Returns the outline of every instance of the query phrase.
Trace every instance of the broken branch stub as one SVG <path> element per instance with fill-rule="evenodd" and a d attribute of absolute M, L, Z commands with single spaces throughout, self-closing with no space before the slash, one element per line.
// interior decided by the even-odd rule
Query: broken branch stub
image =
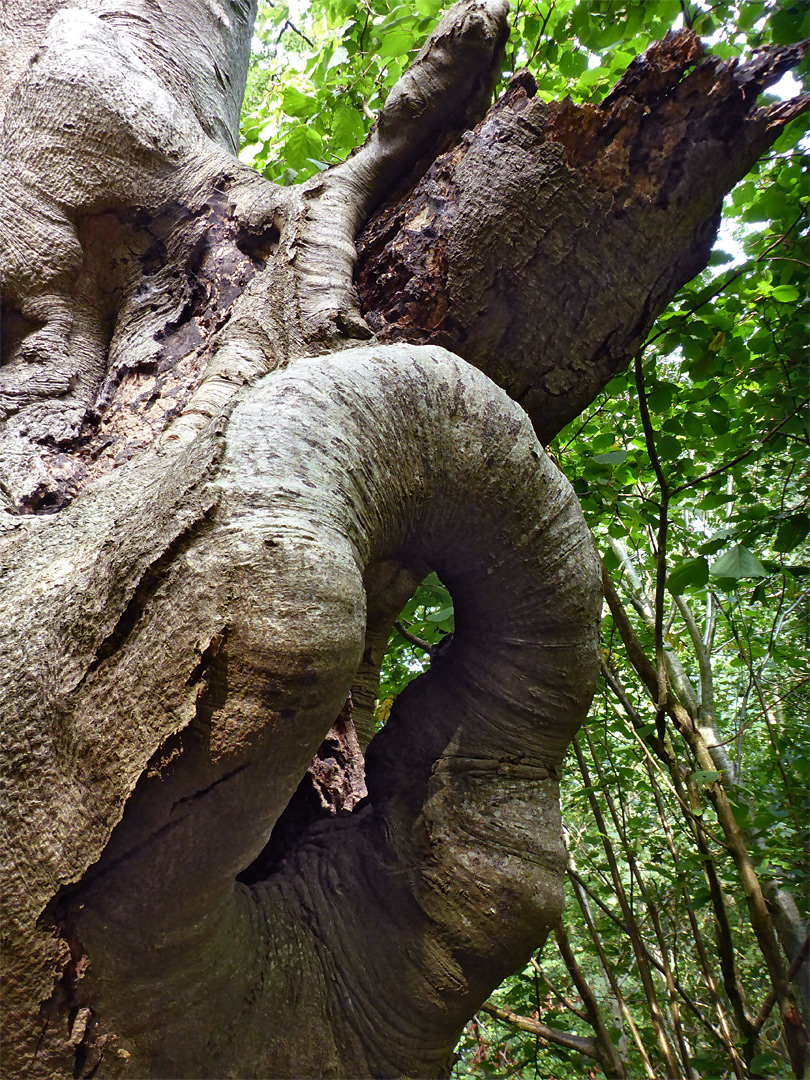
<path fill-rule="evenodd" d="M 590 404 L 609 380 L 626 367 L 652 323 L 682 285 L 705 267 L 718 229 L 722 198 L 775 140 L 786 123 L 808 106 L 809 95 L 760 109 L 756 95 L 804 55 L 804 45 L 770 49 L 747 65 L 705 56 L 699 38 L 685 30 L 671 33 L 635 60 L 611 93 L 599 104 L 542 101 L 529 72 L 520 73 L 481 123 L 432 165 L 407 198 L 394 200 L 376 212 L 359 235 L 356 280 L 365 320 L 380 340 L 431 342 L 448 347 L 485 372 L 526 408 L 543 443 Z"/>

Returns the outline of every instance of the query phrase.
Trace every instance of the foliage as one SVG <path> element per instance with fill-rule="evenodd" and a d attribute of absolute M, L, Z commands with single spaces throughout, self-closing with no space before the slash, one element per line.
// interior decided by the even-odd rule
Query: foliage
<path fill-rule="evenodd" d="M 416 675 L 425 670 L 429 662 L 429 649 L 438 645 L 454 629 L 452 597 L 435 573 L 431 573 L 424 581 L 401 613 L 390 639 L 382 673 L 379 700 L 387 711 L 387 705 Z"/>
<path fill-rule="evenodd" d="M 670 684 L 712 755 L 707 765 L 657 707 L 627 652 L 623 629 L 608 612 L 603 623 L 603 681 L 589 722 L 570 758 L 562 795 L 570 864 L 566 916 L 569 958 L 551 942 L 492 998 L 519 1017 L 592 1038 L 594 1017 L 580 1003 L 581 980 L 588 986 L 628 1076 L 664 1076 L 668 1054 L 683 1077 L 784 1076 L 788 1072 L 777 1007 L 756 1026 L 771 985 L 745 900 L 720 803 L 727 794 L 744 850 L 771 902 L 778 892 L 806 927 L 810 674 L 810 577 L 807 404 L 808 168 L 798 121 L 726 201 L 724 227 L 709 270 L 686 286 L 658 321 L 634 369 L 614 380 L 594 404 L 555 439 L 552 452 L 578 493 L 629 624 L 652 663 L 665 664 Z M 280 183 L 297 182 L 347 155 L 364 137 L 380 104 L 441 12 L 438 0 L 390 6 L 387 0 L 317 0 L 296 20 L 287 4 L 262 8 L 243 122 L 243 158 Z M 723 59 L 808 36 L 808 6 L 800 0 L 682 3 L 678 0 L 517 0 L 503 75 L 528 64 L 544 97 L 599 101 L 637 54 L 685 17 Z M 480 1012 L 459 1044 L 455 1076 L 578 1077 L 601 1075 L 593 1058 Z M 403 685 L 430 663 L 426 649 L 452 630 L 452 600 L 433 574 L 409 602 L 391 639 L 382 675 L 380 720 Z"/>
<path fill-rule="evenodd" d="M 297 15 L 290 0 L 260 5 L 242 124 L 242 157 L 276 182 L 295 183 L 345 158 L 363 140 L 388 93 L 419 48 L 445 6 L 441 0 L 421 0 L 403 5 L 386 0 L 315 0 Z M 569 94 L 576 100 L 600 101 L 633 58 L 680 20 L 685 5 L 693 29 L 713 41 L 712 52 L 724 58 L 745 54 L 762 45 L 795 41 L 810 35 L 807 5 L 801 0 L 725 0 L 712 4 L 683 5 L 677 0 L 517 0 L 512 20 L 513 29 L 502 68 L 504 81 L 519 67 L 529 66 L 537 78 L 541 96 L 550 101 Z"/>

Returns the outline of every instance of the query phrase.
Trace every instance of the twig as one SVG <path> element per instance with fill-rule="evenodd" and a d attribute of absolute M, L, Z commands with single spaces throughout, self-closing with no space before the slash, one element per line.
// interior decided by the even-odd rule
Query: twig
<path fill-rule="evenodd" d="M 278 46 L 285 31 L 289 29 L 302 38 L 311 49 L 315 48 L 314 43 L 293 23 L 288 18 L 282 25 L 274 45 Z"/>
<path fill-rule="evenodd" d="M 676 314 L 684 319 L 694 314 L 699 310 L 718 296 L 749 269 L 751 265 L 755 265 L 766 258 L 773 249 L 779 246 L 802 220 L 804 216 L 804 210 L 802 210 L 786 231 L 782 234 L 759 255 L 754 259 L 749 259 L 737 270 L 720 283 L 717 288 L 713 290 L 692 307 Z M 669 331 L 669 326 L 662 328 L 647 339 L 646 345 L 648 346 Z"/>
<path fill-rule="evenodd" d="M 785 417 L 767 433 L 760 441 L 759 447 L 755 446 L 750 448 L 731 460 L 716 468 L 673 489 L 671 494 L 676 495 L 709 479 L 726 471 L 750 456 L 763 446 L 791 419 L 805 407 L 810 399 L 804 399 L 796 409 Z"/>
<path fill-rule="evenodd" d="M 530 961 L 535 971 L 546 984 L 554 997 L 563 1005 L 565 1009 L 578 1017 L 585 1022 L 588 1022 L 587 1016 L 580 1010 L 559 991 L 551 981 L 534 956 Z"/>
<path fill-rule="evenodd" d="M 425 652 L 429 652 L 432 647 L 431 643 L 410 632 L 399 620 L 395 620 L 394 626 L 397 631 L 407 642 Z"/>
<path fill-rule="evenodd" d="M 771 1012 L 776 1001 L 776 994 L 773 986 L 768 993 L 759 1014 L 754 1022 L 753 1031 L 755 1035 L 758 1035 Z M 792 980 L 798 972 L 802 964 L 807 961 L 810 950 L 810 937 L 806 937 L 798 953 L 792 962 L 788 970 L 788 978 Z"/>
<path fill-rule="evenodd" d="M 655 617 L 654 634 L 657 685 L 656 716 L 656 725 L 658 736 L 662 741 L 665 737 L 664 720 L 667 704 L 668 683 L 664 652 L 664 606 L 666 575 L 666 552 L 668 525 L 668 508 L 670 496 L 670 488 L 659 459 L 655 442 L 655 436 L 648 407 L 641 356 L 637 355 L 634 360 L 635 378 L 638 394 L 638 403 L 648 454 L 661 491 L 656 557 Z"/>

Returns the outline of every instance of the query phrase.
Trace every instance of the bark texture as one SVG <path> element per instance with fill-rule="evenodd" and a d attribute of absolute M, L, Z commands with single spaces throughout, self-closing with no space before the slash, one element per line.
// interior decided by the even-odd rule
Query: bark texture
<path fill-rule="evenodd" d="M 567 744 L 587 710 L 594 681 L 598 578 L 585 528 L 567 483 L 543 454 L 524 412 L 485 376 L 434 341 L 433 330 L 525 399 L 538 430 L 549 433 L 590 399 L 677 284 L 705 259 L 719 197 L 680 184 L 700 103 L 683 106 L 678 75 L 697 47 L 690 37 L 665 46 L 622 91 L 626 106 L 609 115 L 563 105 L 539 115 L 525 79 L 482 121 L 507 28 L 504 0 L 461 0 L 442 21 L 386 104 L 368 141 L 347 162 L 297 189 L 277 189 L 232 158 L 253 11 L 248 3 L 115 3 L 15 6 L 0 165 L 0 283 L 3 301 L 0 447 L 3 772 L 6 779 L 4 1076 L 427 1076 L 442 1073 L 464 1020 L 555 922 L 562 900 L 556 775 Z M 386 729 L 372 740 L 369 716 L 381 646 L 401 606 L 429 568 L 437 569 L 455 597 L 457 629 L 451 649 L 398 700 Z M 390 270 L 426 221 L 411 211 L 428 188 L 442 198 L 433 236 L 447 302 L 430 306 L 417 264 Z M 741 174 L 788 114 L 754 117 L 755 139 L 729 91 L 726 153 Z M 550 333 L 532 353 L 522 326 L 542 280 L 565 269 L 578 291 L 541 294 Z M 401 219 L 386 206 L 369 225 L 355 284 L 355 237 L 389 192 L 412 190 Z M 656 190 L 638 193 L 634 149 L 649 128 Z M 581 123 L 595 142 L 611 130 L 613 173 L 586 155 Z M 671 240 L 666 268 L 655 245 L 682 213 L 689 220 Z M 596 266 L 612 243 L 621 254 L 608 263 L 611 304 Z M 497 243 L 482 192 L 501 213 Z M 358 745 L 367 746 L 365 780 L 358 771 Z M 305 776 L 312 758 L 322 800 Z"/>

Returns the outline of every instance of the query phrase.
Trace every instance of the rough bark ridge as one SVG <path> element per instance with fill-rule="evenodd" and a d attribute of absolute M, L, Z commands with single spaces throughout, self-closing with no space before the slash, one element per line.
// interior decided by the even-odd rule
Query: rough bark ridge
<path fill-rule="evenodd" d="M 25 8 L 3 95 L 5 113 L 0 188 L 3 361 L 1 373 L 2 598 L 5 819 L 5 1076 L 430 1076 L 443 1070 L 462 1024 L 498 981 L 528 953 L 559 912 L 562 857 L 558 842 L 556 770 L 593 692 L 598 582 L 586 532 L 566 482 L 544 456 L 521 409 L 484 376 L 437 345 L 355 344 L 392 319 L 385 295 L 373 300 L 368 258 L 354 287 L 355 236 L 389 191 L 410 185 L 483 114 L 507 28 L 504 0 L 462 0 L 442 21 L 388 101 L 367 143 L 343 165 L 297 189 L 275 189 L 231 157 L 252 21 L 249 3 L 87 3 Z M 563 244 L 572 276 L 581 271 L 580 307 L 559 310 L 559 382 L 500 327 L 489 344 L 514 351 L 489 358 L 481 328 L 481 235 L 461 225 L 497 175 L 474 141 L 534 107 L 517 89 L 433 169 L 457 161 L 459 247 L 435 246 L 463 267 L 470 301 L 452 299 L 453 343 L 520 392 L 551 429 L 606 379 L 561 346 L 581 319 L 584 357 L 594 352 L 586 311 L 602 293 L 587 244 Z M 379 645 L 416 582 L 434 566 L 454 593 L 458 628 L 450 653 L 401 697 L 386 729 L 367 747 L 367 796 L 348 814 L 302 803 L 301 776 L 351 695 L 362 743 Z M 663 277 L 657 252 L 638 244 L 611 264 L 616 301 L 628 294 L 628 342 L 664 295 L 706 252 L 719 192 L 699 204 L 671 257 L 683 269 Z M 556 155 L 561 204 L 603 207 L 599 243 L 624 241 L 628 210 L 607 214 L 608 187 L 636 175 L 633 153 L 617 154 L 610 177 L 576 155 L 575 133 Z M 550 170 L 534 118 L 510 178 L 533 177 L 538 203 L 503 203 L 503 260 L 525 213 L 526 244 L 554 208 L 536 174 Z M 787 115 L 759 117 L 756 140 L 728 102 L 727 148 L 741 174 Z M 662 140 L 660 188 L 672 195 L 692 141 Z M 539 277 L 515 272 L 499 302 L 520 315 Z M 648 60 L 660 100 L 678 99 L 664 51 Z M 702 110 L 696 101 L 663 122 L 687 126 Z M 564 104 L 553 121 L 564 134 L 575 122 Z"/>

